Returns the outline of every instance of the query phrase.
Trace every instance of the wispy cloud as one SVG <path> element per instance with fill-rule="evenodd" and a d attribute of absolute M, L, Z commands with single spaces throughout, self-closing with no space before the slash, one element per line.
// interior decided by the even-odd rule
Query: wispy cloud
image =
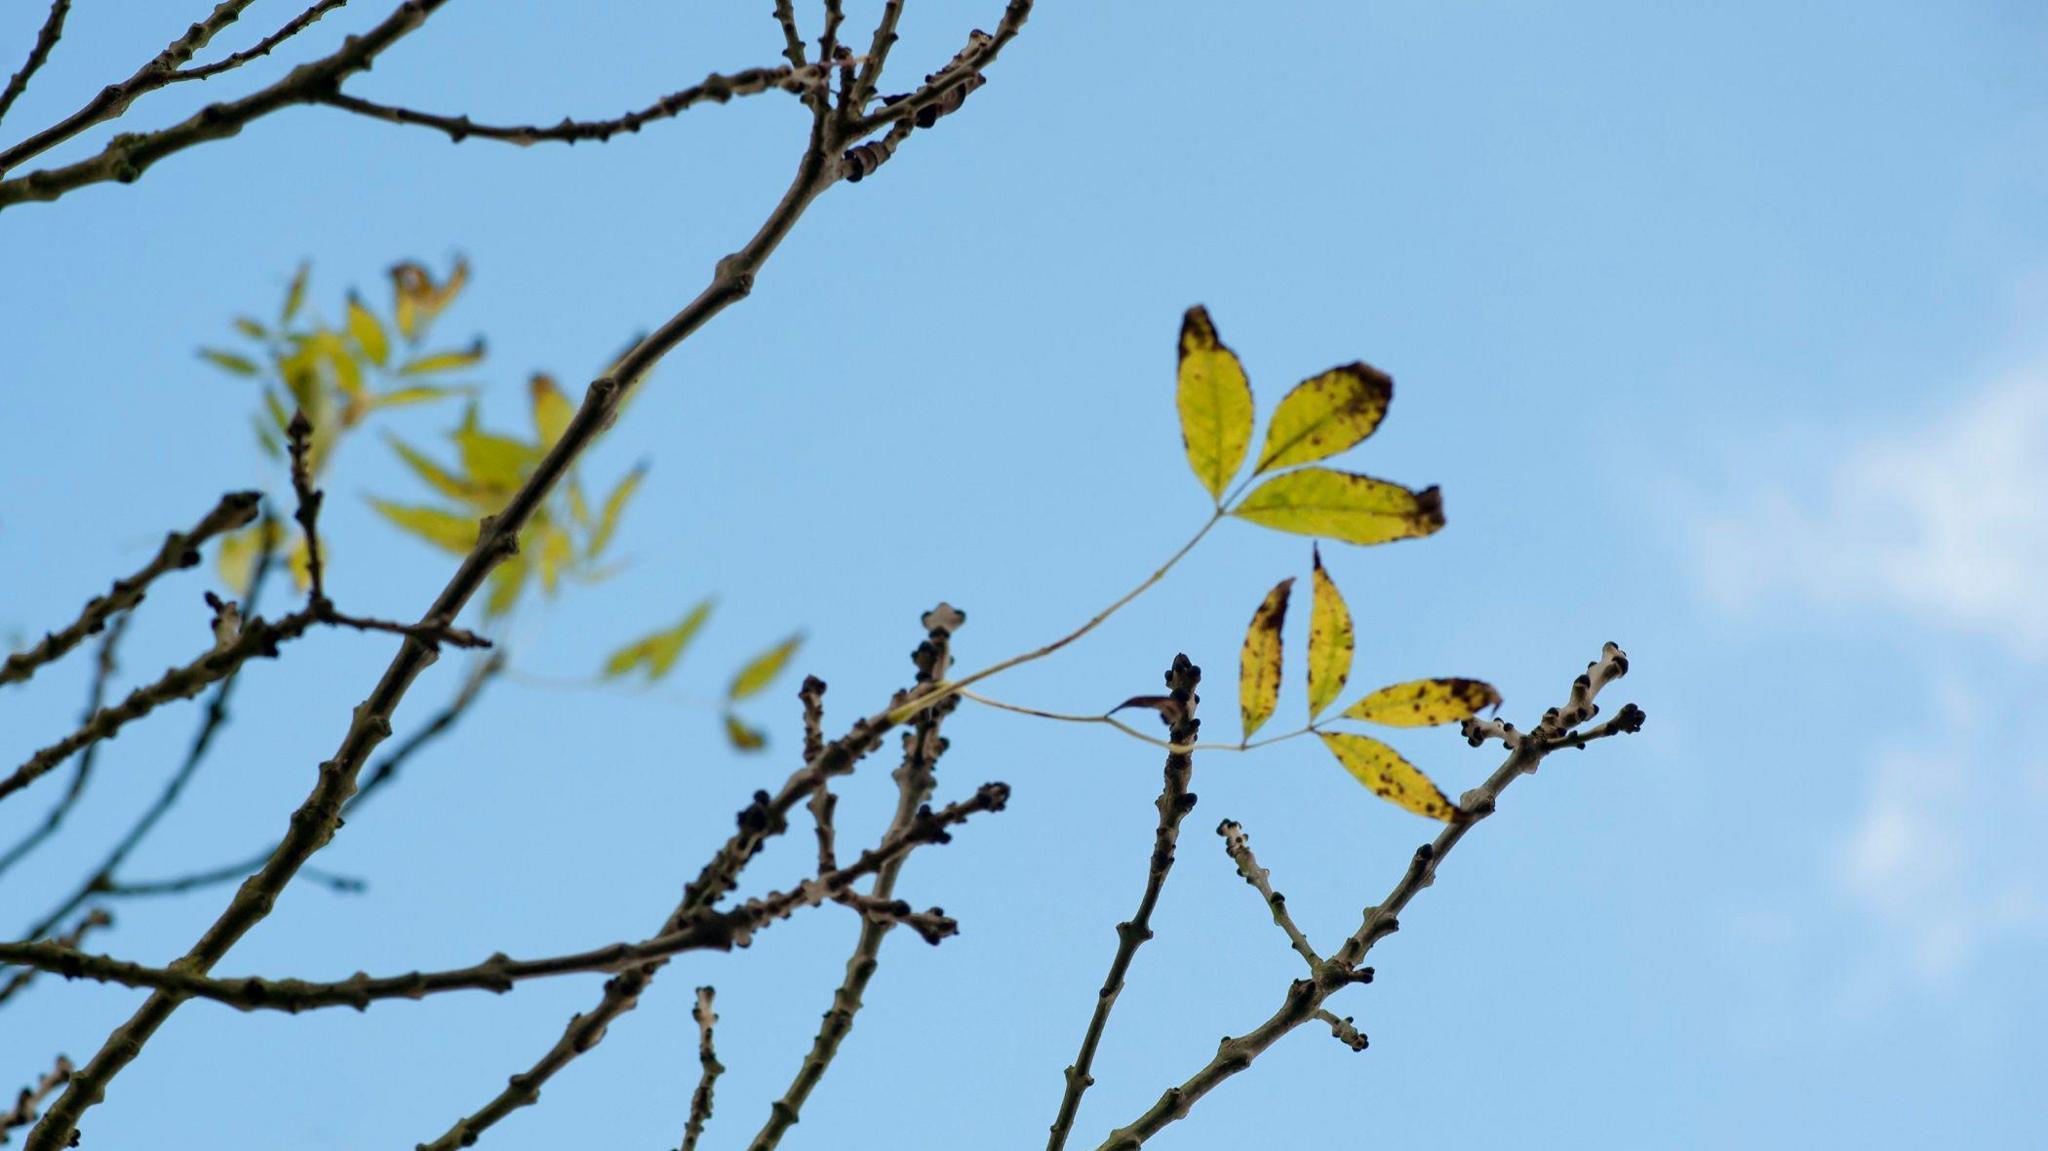
<path fill-rule="evenodd" d="M 1862 605 L 1901 610 L 1927 622 L 1995 637 L 2028 659 L 2048 657 L 2048 510 L 2048 363 L 2043 361 L 1970 395 L 1930 425 L 1882 433 L 1841 452 L 1821 491 L 1806 498 L 1782 486 L 1761 486 L 1697 524 L 1698 566 L 1710 594 L 1726 606 L 1747 607 L 1783 599 L 1830 606 Z"/>

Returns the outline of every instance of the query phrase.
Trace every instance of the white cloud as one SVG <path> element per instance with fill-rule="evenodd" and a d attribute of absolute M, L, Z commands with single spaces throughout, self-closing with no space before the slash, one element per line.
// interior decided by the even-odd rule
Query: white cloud
<path fill-rule="evenodd" d="M 2048 657 L 2048 445 L 2048 363 L 2040 363 L 1975 393 L 1928 425 L 1879 435 L 1842 454 L 1816 497 L 1803 500 L 1781 485 L 1748 494 L 1737 514 L 1718 514 L 1695 526 L 1701 570 L 1711 595 L 1729 607 L 1785 596 L 1826 605 L 1861 604 L 1899 609 L 1934 624 L 1994 636 L 2028 658 Z"/>

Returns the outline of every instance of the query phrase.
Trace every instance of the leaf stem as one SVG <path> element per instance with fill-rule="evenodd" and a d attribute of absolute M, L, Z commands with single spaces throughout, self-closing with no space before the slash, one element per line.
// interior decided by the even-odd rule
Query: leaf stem
<path fill-rule="evenodd" d="M 955 687 L 952 693 L 970 701 L 1001 710 L 1060 722 L 1098 724 L 1111 727 L 1135 739 L 1169 751 L 1242 752 L 1258 749 L 1321 731 L 1317 723 L 1260 740 L 1236 743 L 1208 743 L 1178 744 L 1149 735 L 1109 715 L 1095 715 L 1058 713 L 1005 702 L 966 689 Z"/>

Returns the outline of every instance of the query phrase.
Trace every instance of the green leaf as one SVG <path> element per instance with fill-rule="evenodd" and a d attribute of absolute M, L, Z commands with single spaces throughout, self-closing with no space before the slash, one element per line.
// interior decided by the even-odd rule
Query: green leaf
<path fill-rule="evenodd" d="M 472 482 L 503 495 L 509 495 L 522 481 L 528 470 L 538 461 L 540 453 L 530 445 L 481 429 L 476 420 L 476 406 L 472 404 L 465 415 L 464 423 L 451 435 L 458 447 L 464 471 Z"/>
<path fill-rule="evenodd" d="M 539 444 L 543 449 L 550 448 L 561 438 L 574 416 L 575 408 L 557 386 L 552 378 L 544 373 L 537 373 L 529 380 L 532 414 Z"/>
<path fill-rule="evenodd" d="M 454 475 L 395 435 L 386 431 L 383 438 L 416 475 L 442 495 L 468 503 L 479 502 L 480 490 Z"/>
<path fill-rule="evenodd" d="M 369 361 L 381 368 L 387 363 L 389 354 L 389 342 L 382 323 L 362 302 L 359 296 L 351 292 L 348 299 L 347 312 L 347 326 L 349 334 Z"/>
<path fill-rule="evenodd" d="M 731 745 L 740 752 L 753 752 L 763 749 L 767 742 L 765 733 L 744 723 L 737 715 L 729 711 L 723 716 L 726 735 Z"/>
<path fill-rule="evenodd" d="M 474 517 L 427 506 L 403 505 L 373 498 L 369 501 L 381 514 L 406 531 L 454 554 L 466 556 L 473 548 L 479 536 L 479 522 Z"/>
<path fill-rule="evenodd" d="M 200 348 L 198 355 L 218 368 L 237 376 L 254 377 L 260 374 L 260 368 L 256 362 L 239 354 L 211 348 Z"/>
<path fill-rule="evenodd" d="M 529 560 L 523 555 L 513 555 L 495 568 L 488 579 L 488 592 L 485 608 L 486 616 L 492 618 L 503 616 L 512 610 L 521 594 L 530 570 Z"/>
<path fill-rule="evenodd" d="M 599 558 L 612 540 L 624 508 L 637 490 L 647 470 L 647 465 L 643 463 L 632 469 L 608 495 L 596 527 L 590 535 L 585 558 L 590 561 Z"/>
<path fill-rule="evenodd" d="M 1316 467 L 1281 474 L 1262 483 L 1230 509 L 1230 514 L 1276 529 L 1363 545 L 1427 536 L 1442 528 L 1445 523 L 1439 491 L 1434 485 L 1419 492 L 1379 479 Z"/>
<path fill-rule="evenodd" d="M 1241 651 L 1240 668 L 1240 704 L 1244 727 L 1244 737 L 1247 741 L 1270 717 L 1276 708 L 1283 666 L 1282 631 L 1294 578 L 1289 577 L 1275 586 L 1256 610 L 1248 627 Z"/>
<path fill-rule="evenodd" d="M 247 316 L 238 316 L 232 322 L 237 331 L 249 338 L 261 341 L 268 339 L 268 330 L 259 322 Z"/>
<path fill-rule="evenodd" d="M 1447 822 L 1456 817 L 1458 809 L 1428 777 L 1388 745 L 1366 736 L 1343 733 L 1318 732 L 1319 736 L 1347 771 L 1381 797 L 1419 815 Z"/>
<path fill-rule="evenodd" d="M 1352 620 L 1347 606 L 1334 582 L 1320 562 L 1319 548 L 1313 551 L 1312 598 L 1308 652 L 1309 717 L 1312 722 L 1343 690 L 1353 660 L 1355 640 Z"/>
<path fill-rule="evenodd" d="M 1235 355 L 1219 340 L 1205 308 L 1197 306 L 1185 312 L 1179 343 L 1177 402 L 1185 450 L 1192 470 L 1218 503 L 1248 451 L 1253 425 L 1253 396 L 1244 372 Z"/>
<path fill-rule="evenodd" d="M 604 678 L 615 678 L 642 666 L 646 667 L 648 680 L 652 682 L 664 677 L 674 666 L 685 648 L 701 628 L 711 612 L 713 602 L 707 599 L 698 603 L 675 625 L 636 640 L 614 651 L 606 660 L 602 673 Z"/>
<path fill-rule="evenodd" d="M 744 665 L 732 680 L 727 693 L 728 701 L 738 701 L 753 696 L 766 688 L 783 669 L 801 644 L 804 636 L 800 633 L 788 638 Z"/>
<path fill-rule="evenodd" d="M 1502 701 L 1500 693 L 1491 685 L 1479 680 L 1460 678 L 1432 678 L 1405 682 L 1384 687 L 1359 700 L 1341 713 L 1341 718 L 1361 720 L 1396 727 L 1432 726 L 1472 718 L 1485 709 L 1498 706 Z"/>
<path fill-rule="evenodd" d="M 266 455 L 274 459 L 283 459 L 285 454 L 284 444 L 274 429 L 262 416 L 252 416 L 251 421 L 259 446 Z"/>
<path fill-rule="evenodd" d="M 288 324 L 299 312 L 303 304 L 310 272 L 310 263 L 301 263 L 289 284 L 281 309 L 281 321 Z"/>
<path fill-rule="evenodd" d="M 450 350 L 426 354 L 408 361 L 397 370 L 400 376 L 411 376 L 457 370 L 473 366 L 481 362 L 487 356 L 484 340 L 479 339 L 467 350 Z"/>
<path fill-rule="evenodd" d="M 475 388 L 462 385 L 415 385 L 394 389 L 388 392 L 373 394 L 370 398 L 371 406 L 378 408 L 390 408 L 413 405 L 474 394 Z"/>
<path fill-rule="evenodd" d="M 1389 376 L 1360 361 L 1331 370 L 1302 382 L 1283 399 L 1272 416 L 1255 475 L 1269 470 L 1317 461 L 1344 451 L 1369 437 L 1384 417 L 1392 396 L 1393 382 Z"/>

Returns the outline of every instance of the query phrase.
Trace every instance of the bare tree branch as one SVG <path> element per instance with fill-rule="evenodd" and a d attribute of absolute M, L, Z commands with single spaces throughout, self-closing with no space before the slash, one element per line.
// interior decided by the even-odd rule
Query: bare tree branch
<path fill-rule="evenodd" d="M 706 1123 L 712 1115 L 715 1083 L 725 1069 L 715 1055 L 714 1030 L 718 1018 L 713 1011 L 715 988 L 708 986 L 697 987 L 693 1018 L 699 1029 L 700 1080 L 692 1094 L 689 1113 L 679 1151 L 694 1151 Z"/>
<path fill-rule="evenodd" d="M 199 548 L 213 537 L 244 526 L 257 516 L 261 497 L 257 491 L 230 492 L 189 531 L 169 533 L 156 555 L 141 570 L 115 582 L 109 592 L 88 602 L 76 621 L 57 632 L 48 633 L 35 646 L 10 655 L 0 667 L 0 685 L 27 680 L 40 667 L 61 657 L 86 638 L 104 628 L 110 618 L 141 603 L 150 585 L 166 572 L 195 566 L 200 560 Z"/>
<path fill-rule="evenodd" d="M 56 1057 L 52 1069 L 33 1084 L 20 1090 L 12 1110 L 0 1115 L 0 1145 L 4 1145 L 11 1140 L 11 1131 L 35 1121 L 41 1101 L 69 1081 L 74 1069 L 69 1059 L 61 1054 Z"/>
<path fill-rule="evenodd" d="M 1166 758 L 1162 791 L 1156 801 L 1158 820 L 1144 890 L 1136 913 L 1130 920 L 1117 924 L 1118 945 L 1105 981 L 1100 989 L 1076 1059 L 1065 1071 L 1063 1096 L 1050 1131 L 1047 1151 L 1060 1151 L 1067 1144 L 1083 1093 L 1094 1083 L 1091 1071 L 1094 1056 L 1137 949 L 1154 936 L 1148 924 L 1175 860 L 1180 823 L 1197 802 L 1191 790 L 1192 751 L 1172 751 Z M 1195 717 L 1201 670 L 1180 653 L 1164 678 L 1173 707 L 1161 707 L 1174 745 L 1192 745 L 1199 737 L 1200 720 Z"/>
<path fill-rule="evenodd" d="M 283 42 L 295 36 L 330 12 L 345 5 L 349 0 L 317 0 L 317 2 L 251 48 L 231 55 L 212 64 L 186 67 L 172 73 L 167 77 L 167 83 L 207 79 L 242 66 L 267 55 Z"/>
<path fill-rule="evenodd" d="M 53 941 L 56 945 L 75 949 L 89 933 L 96 929 L 111 926 L 113 921 L 110 913 L 103 908 L 94 908 L 70 931 L 59 936 Z M 37 968 L 27 967 L 15 973 L 4 985 L 0 985 L 0 1004 L 3 1004 L 30 984 L 39 972 Z"/>
<path fill-rule="evenodd" d="M 420 998 L 448 991 L 481 989 L 502 993 L 524 980 L 583 972 L 612 971 L 689 951 L 749 946 L 754 934 L 801 908 L 830 901 L 856 881 L 891 865 L 922 844 L 948 842 L 950 830 L 975 814 L 1002 810 L 1009 796 L 1006 784 L 984 784 L 973 796 L 936 811 L 922 809 L 915 820 L 846 867 L 746 903 L 728 913 L 704 909 L 655 938 L 637 943 L 618 943 L 570 954 L 518 961 L 500 953 L 465 968 L 378 977 L 360 973 L 346 980 L 330 982 L 252 977 L 212 978 L 175 966 L 160 968 L 80 951 L 61 942 L 0 943 L 0 960 L 63 976 L 216 1001 L 245 1011 L 276 1010 L 290 1013 L 335 1006 L 365 1009 L 373 1001 Z M 886 909 L 862 907 L 868 916 L 890 914 Z"/>
<path fill-rule="evenodd" d="M 65 794 L 51 809 L 39 825 L 0 858 L 0 875 L 4 873 L 57 831 L 81 797 L 88 782 L 101 745 L 97 742 L 84 749 Z M 107 690 L 117 669 L 115 654 L 133 616 L 131 612 L 117 615 L 107 630 L 100 644 L 86 706 L 80 722 L 87 722 L 103 705 Z"/>
<path fill-rule="evenodd" d="M 1598 712 L 1592 700 L 1602 687 L 1627 672 L 1627 656 L 1611 642 L 1576 682 L 1566 706 L 1549 710 L 1538 728 L 1515 741 L 1506 760 L 1478 787 L 1461 796 L 1459 813 L 1432 842 L 1421 845 L 1386 898 L 1366 910 L 1360 927 L 1308 977 L 1292 982 L 1278 1011 L 1243 1036 L 1223 1038 L 1213 1059 L 1185 1081 L 1168 1089 L 1134 1122 L 1111 1133 L 1097 1151 L 1133 1151 L 1170 1124 L 1186 1116 L 1202 1097 L 1244 1069 L 1282 1037 L 1317 1015 L 1330 995 L 1354 983 L 1370 981 L 1372 969 L 1359 966 L 1376 942 L 1399 929 L 1398 916 L 1419 891 L 1430 885 L 1443 859 L 1476 824 L 1494 812 L 1498 796 L 1519 776 L 1533 772 L 1548 753 L 1571 744 L 1571 727 Z M 1640 727 L 1641 711 L 1630 706 L 1635 724 Z"/>
<path fill-rule="evenodd" d="M 846 972 L 810 1048 L 786 1092 L 771 1107 L 770 1115 L 750 1144 L 750 1151 L 769 1151 L 798 1120 L 803 1104 L 827 1071 L 863 1005 L 865 990 L 877 969 L 880 945 L 892 924 L 889 919 L 866 917 L 846 966 Z M 904 736 L 904 758 L 892 776 L 898 787 L 898 805 L 891 824 L 892 834 L 913 820 L 933 788 L 935 763 L 947 747 L 939 727 L 957 704 L 957 697 L 951 697 L 920 713 L 915 728 Z M 951 664 L 950 640 L 966 616 L 943 602 L 921 618 L 928 635 L 912 655 L 917 667 L 916 689 L 927 691 L 943 680 Z M 875 901 L 892 900 L 901 869 L 900 861 L 879 873 L 868 897 Z"/>
<path fill-rule="evenodd" d="M 823 78 L 825 70 L 818 66 L 795 68 L 783 66 L 750 69 L 728 75 L 712 73 L 700 84 L 666 95 L 642 109 L 610 119 L 590 121 L 566 119 L 552 126 L 525 125 L 499 126 L 474 123 L 468 116 L 450 117 L 377 103 L 338 92 L 322 95 L 317 102 L 360 115 L 399 124 L 427 127 L 446 133 L 457 144 L 470 137 L 501 141 L 524 147 L 543 142 L 607 141 L 616 134 L 638 132 L 644 124 L 676 116 L 700 102 L 724 104 L 733 98 L 778 89 L 800 93 Z"/>
<path fill-rule="evenodd" d="M 1260 866 L 1249 845 L 1249 836 L 1237 821 L 1225 820 L 1217 827 L 1218 834 L 1224 838 L 1227 852 L 1237 867 L 1239 875 L 1262 896 L 1270 910 L 1275 924 L 1283 930 L 1295 950 L 1301 955 L 1312 972 L 1324 962 L 1304 934 L 1294 922 L 1287 908 L 1285 896 L 1275 891 L 1270 883 L 1270 870 Z"/>
<path fill-rule="evenodd" d="M 30 80 L 45 62 L 61 36 L 64 22 L 72 0 L 53 0 L 50 9 L 22 68 L 12 75 L 4 90 L 0 90 L 0 119 L 4 119 L 7 112 L 25 90 Z"/>

